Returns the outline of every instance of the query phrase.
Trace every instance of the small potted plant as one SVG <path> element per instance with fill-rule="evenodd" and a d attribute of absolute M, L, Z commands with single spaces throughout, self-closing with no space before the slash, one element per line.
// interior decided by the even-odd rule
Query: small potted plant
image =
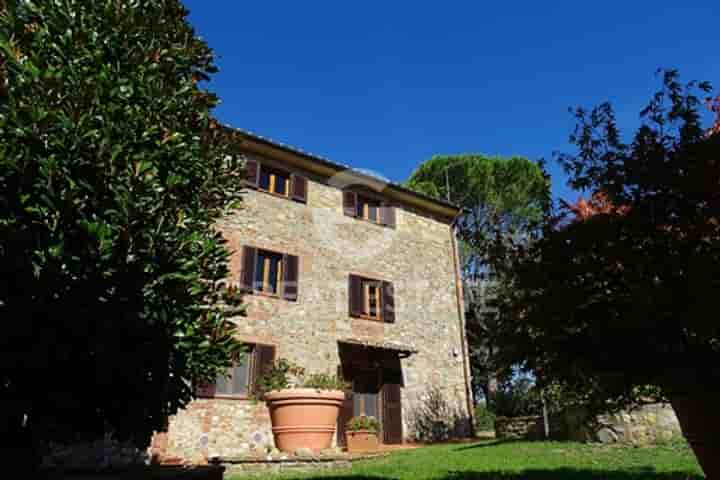
<path fill-rule="evenodd" d="M 281 358 L 273 366 L 258 382 L 258 395 L 262 397 L 269 408 L 275 445 L 280 450 L 294 454 L 299 448 L 306 448 L 316 452 L 330 448 L 336 427 L 338 415 L 348 386 L 340 377 L 328 374 L 306 374 L 305 369 Z"/>
<path fill-rule="evenodd" d="M 346 435 L 347 447 L 349 452 L 367 452 L 378 451 L 379 445 L 378 432 L 380 428 L 380 424 L 375 417 L 362 415 L 351 418 L 346 425 Z"/>

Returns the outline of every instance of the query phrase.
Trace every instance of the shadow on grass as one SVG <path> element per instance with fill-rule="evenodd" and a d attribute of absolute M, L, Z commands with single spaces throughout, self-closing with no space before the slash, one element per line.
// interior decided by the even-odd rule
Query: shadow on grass
<path fill-rule="evenodd" d="M 521 472 L 452 472 L 443 478 L 443 480 L 704 480 L 703 476 L 690 474 L 682 471 L 672 472 L 657 472 L 651 468 L 643 468 L 620 470 L 597 470 L 562 468 L 543 470 L 525 470 Z"/>
<path fill-rule="evenodd" d="M 451 472 L 441 477 L 432 476 L 433 480 L 706 480 L 702 475 L 693 475 L 683 471 L 671 472 L 657 472 L 651 468 L 644 468 L 621 470 L 597 470 L 563 468 L 543 470 L 526 470 L 519 472 L 492 471 L 488 472 L 463 471 Z M 343 475 L 326 476 L 322 475 L 312 477 L 302 476 L 302 480 L 379 480 L 383 479 L 390 480 L 401 480 L 394 477 L 390 477 L 347 473 Z M 417 478 L 416 474 L 408 472 L 408 476 L 403 478 Z M 232 477 L 234 480 L 241 477 Z"/>
<path fill-rule="evenodd" d="M 494 447 L 500 445 L 520 442 L 519 440 L 509 439 L 504 439 L 500 440 L 481 441 L 477 443 L 474 443 L 454 449 L 454 451 L 460 451 L 473 450 L 490 447 Z"/>

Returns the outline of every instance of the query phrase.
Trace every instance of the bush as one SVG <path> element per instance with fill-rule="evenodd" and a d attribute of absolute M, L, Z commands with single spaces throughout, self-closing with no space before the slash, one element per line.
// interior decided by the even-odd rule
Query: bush
<path fill-rule="evenodd" d="M 525 378 L 516 378 L 501 385 L 498 389 L 492 396 L 491 408 L 497 416 L 510 417 L 516 417 L 538 415 L 542 414 L 542 403 L 539 391 L 535 386 L 532 380 Z"/>
<path fill-rule="evenodd" d="M 370 431 L 375 432 L 379 431 L 380 427 L 379 421 L 375 417 L 362 415 L 351 418 L 346 424 L 346 431 Z"/>
<path fill-rule="evenodd" d="M 478 431 L 489 431 L 494 430 L 496 414 L 488 409 L 487 405 L 477 405 L 475 409 L 475 426 Z"/>
<path fill-rule="evenodd" d="M 306 374 L 306 369 L 286 359 L 279 359 L 274 364 L 270 370 L 264 375 L 259 378 L 257 383 L 256 396 L 260 397 L 265 393 L 290 388 L 310 388 L 327 391 L 336 390 L 344 391 L 349 389 L 349 384 L 340 377 L 336 375 L 320 373 L 316 374 Z"/>

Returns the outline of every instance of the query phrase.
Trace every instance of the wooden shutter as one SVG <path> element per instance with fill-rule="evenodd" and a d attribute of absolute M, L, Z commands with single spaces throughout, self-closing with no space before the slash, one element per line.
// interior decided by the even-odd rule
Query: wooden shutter
<path fill-rule="evenodd" d="M 291 301 L 297 301 L 298 295 L 299 260 L 297 256 L 286 254 L 283 257 L 283 264 L 282 295 L 284 299 Z"/>
<path fill-rule="evenodd" d="M 307 187 L 308 183 L 306 178 L 300 175 L 292 174 L 291 177 L 291 190 L 290 195 L 293 200 L 303 203 L 307 203 Z"/>
<path fill-rule="evenodd" d="M 346 436 L 346 424 L 353 416 L 353 402 L 352 391 L 345 392 L 345 397 L 339 411 L 337 426 L 337 445 L 340 447 L 347 447 Z M 337 369 L 338 371 L 337 376 L 347 381 L 353 380 L 349 365 L 339 365 Z"/>
<path fill-rule="evenodd" d="M 256 344 L 253 354 L 253 367 L 251 383 L 251 389 L 257 397 L 261 396 L 257 388 L 257 380 L 269 371 L 272 367 L 275 360 L 276 346 L 268 345 Z"/>
<path fill-rule="evenodd" d="M 339 447 L 347 447 L 346 432 L 346 425 L 353 416 L 353 396 L 352 392 L 345 392 L 345 398 L 341 405 L 338 417 L 337 434 L 337 443 Z"/>
<path fill-rule="evenodd" d="M 392 282 L 382 282 L 383 302 L 383 321 L 387 323 L 395 323 L 395 311 L 394 288 Z"/>
<path fill-rule="evenodd" d="M 343 193 L 343 207 L 345 215 L 353 217 L 357 217 L 357 195 L 355 192 L 345 191 Z"/>
<path fill-rule="evenodd" d="M 384 202 L 380 209 L 380 223 L 384 225 L 392 228 L 396 227 L 396 208 L 385 203 Z"/>
<path fill-rule="evenodd" d="M 199 384 L 196 388 L 196 396 L 199 398 L 210 398 L 215 396 L 216 387 L 214 382 L 212 383 L 207 383 Z"/>
<path fill-rule="evenodd" d="M 247 158 L 245 167 L 246 171 L 246 180 L 248 185 L 253 187 L 257 187 L 259 182 L 259 178 L 260 166 L 259 162 L 255 159 Z"/>
<path fill-rule="evenodd" d="M 383 413 L 382 417 L 384 442 L 386 444 L 399 444 L 403 442 L 402 413 L 401 392 L 401 388 L 400 384 L 394 383 L 387 383 L 383 385 L 382 394 L 382 401 Z"/>
<path fill-rule="evenodd" d="M 240 288 L 243 293 L 252 293 L 254 289 L 253 285 L 255 277 L 255 272 L 257 260 L 257 249 L 253 247 L 243 246 L 242 255 L 240 279 Z"/>
<path fill-rule="evenodd" d="M 361 317 L 363 310 L 363 300 L 362 281 L 361 277 L 351 274 L 349 277 L 349 312 L 351 317 Z"/>

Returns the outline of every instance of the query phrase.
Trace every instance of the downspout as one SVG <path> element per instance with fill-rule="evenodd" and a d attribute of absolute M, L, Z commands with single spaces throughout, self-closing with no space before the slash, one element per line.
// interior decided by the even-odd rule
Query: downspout
<path fill-rule="evenodd" d="M 456 235 L 456 223 L 460 215 L 459 213 L 453 221 L 451 225 L 450 232 L 453 255 L 453 261 L 455 276 L 456 296 L 458 311 L 458 323 L 463 356 L 463 369 L 465 384 L 467 408 L 470 422 L 470 436 L 475 437 L 474 410 L 474 405 L 471 381 L 471 375 L 469 361 L 469 350 L 466 333 L 466 324 L 463 289 L 462 281 L 460 271 L 460 263 Z"/>

